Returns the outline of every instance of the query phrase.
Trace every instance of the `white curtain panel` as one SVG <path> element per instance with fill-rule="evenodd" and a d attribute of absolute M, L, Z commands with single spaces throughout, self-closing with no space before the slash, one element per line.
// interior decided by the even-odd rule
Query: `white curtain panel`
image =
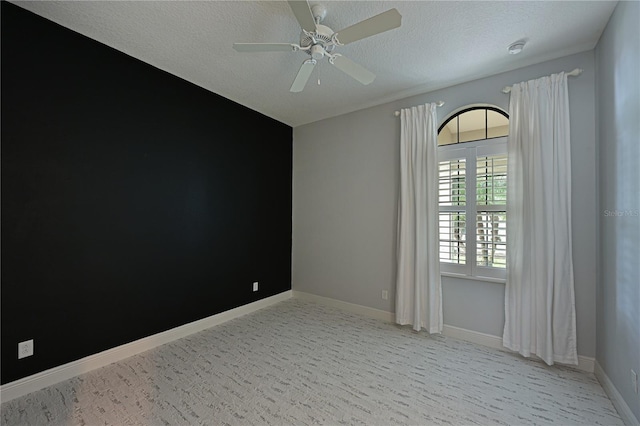
<path fill-rule="evenodd" d="M 564 72 L 550 76 L 517 84 L 512 87 L 509 110 L 507 227 L 508 231 L 507 276 L 505 299 L 505 324 L 503 338 L 504 346 L 527 357 L 535 354 L 551 366 L 554 362 L 577 364 L 574 281 L 572 260 L 570 127 L 567 77 Z"/>
<path fill-rule="evenodd" d="M 398 228 L 396 298 L 396 322 L 402 325 L 411 324 L 417 332 L 423 328 L 430 333 L 442 333 L 442 303 L 438 243 L 438 171 L 437 148 L 437 126 L 436 103 L 401 110 L 400 170 L 401 178 L 398 212 Z"/>

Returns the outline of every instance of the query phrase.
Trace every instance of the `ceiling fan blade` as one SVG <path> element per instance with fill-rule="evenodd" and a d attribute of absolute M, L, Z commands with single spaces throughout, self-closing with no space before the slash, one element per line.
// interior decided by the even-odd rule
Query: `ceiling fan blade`
<path fill-rule="evenodd" d="M 234 49 L 239 52 L 264 52 L 287 51 L 294 51 L 297 45 L 286 43 L 234 43 L 233 46 Z"/>
<path fill-rule="evenodd" d="M 334 66 L 347 74 L 358 81 L 365 85 L 367 85 L 374 81 L 376 75 L 366 69 L 360 65 L 345 57 L 341 55 L 337 54 L 330 61 Z"/>
<path fill-rule="evenodd" d="M 301 92 L 304 88 L 317 62 L 315 59 L 307 59 L 302 65 L 290 89 L 291 92 Z"/>
<path fill-rule="evenodd" d="M 348 27 L 340 31 L 336 32 L 335 36 L 337 39 L 339 44 L 343 45 L 396 28 L 401 26 L 402 17 L 397 10 L 394 8 Z"/>
<path fill-rule="evenodd" d="M 288 2 L 293 12 L 301 27 L 308 32 L 312 32 L 316 31 L 316 23 L 308 3 L 306 0 L 298 1 L 290 0 Z"/>

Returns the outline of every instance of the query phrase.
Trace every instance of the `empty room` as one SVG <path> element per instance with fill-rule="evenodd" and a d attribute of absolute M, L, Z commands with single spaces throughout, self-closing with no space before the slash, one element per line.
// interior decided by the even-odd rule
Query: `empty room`
<path fill-rule="evenodd" d="M 2 425 L 469 425 L 639 425 L 640 409 L 640 1 L 304 1 L 0 1 L 1 153 L 0 421 Z"/>

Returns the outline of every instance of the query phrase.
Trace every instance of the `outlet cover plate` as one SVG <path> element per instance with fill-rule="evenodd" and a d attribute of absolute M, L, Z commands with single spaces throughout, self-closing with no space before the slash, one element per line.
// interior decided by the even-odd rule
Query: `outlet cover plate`
<path fill-rule="evenodd" d="M 34 343 L 33 339 L 27 341 L 21 342 L 18 345 L 18 359 L 21 359 L 27 357 L 32 356 L 34 352 Z"/>
<path fill-rule="evenodd" d="M 253 292 L 259 291 L 258 290 L 259 286 L 259 282 L 253 282 Z"/>

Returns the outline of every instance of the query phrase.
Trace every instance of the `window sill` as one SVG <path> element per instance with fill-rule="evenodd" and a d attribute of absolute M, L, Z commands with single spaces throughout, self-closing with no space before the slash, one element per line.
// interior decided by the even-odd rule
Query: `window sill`
<path fill-rule="evenodd" d="M 441 272 L 441 276 L 447 277 L 458 278 L 462 279 L 479 281 L 497 283 L 506 284 L 506 279 L 501 278 L 485 277 L 473 276 L 469 275 L 459 274 L 448 272 Z"/>

